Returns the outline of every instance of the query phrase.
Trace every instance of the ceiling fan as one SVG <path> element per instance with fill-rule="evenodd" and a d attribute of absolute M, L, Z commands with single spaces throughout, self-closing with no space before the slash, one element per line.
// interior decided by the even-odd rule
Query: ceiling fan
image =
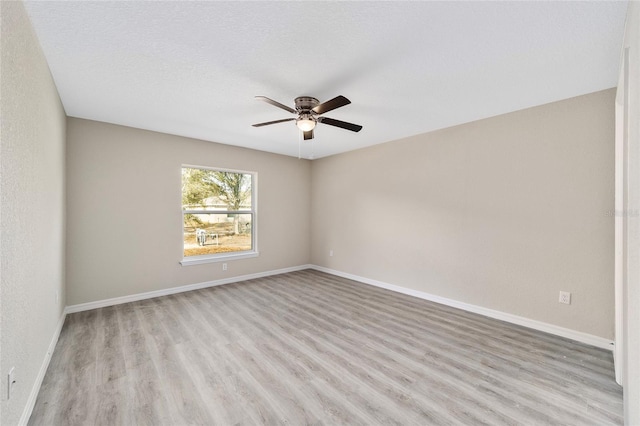
<path fill-rule="evenodd" d="M 295 118 L 290 118 L 254 124 L 253 127 L 257 127 L 290 121 L 296 121 L 296 125 L 303 133 L 304 140 L 313 139 L 314 135 L 313 131 L 317 123 L 325 124 L 357 132 L 361 130 L 362 126 L 326 117 L 320 115 L 351 103 L 349 99 L 341 95 L 322 103 L 320 103 L 316 98 L 305 96 L 295 98 L 295 109 L 289 107 L 264 96 L 256 96 L 255 98 L 280 108 L 298 116 Z"/>

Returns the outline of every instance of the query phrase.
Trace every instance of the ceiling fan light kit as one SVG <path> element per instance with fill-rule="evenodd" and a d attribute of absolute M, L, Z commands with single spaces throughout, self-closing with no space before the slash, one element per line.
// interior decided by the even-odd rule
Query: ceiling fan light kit
<path fill-rule="evenodd" d="M 295 121 L 297 128 L 303 132 L 304 140 L 313 139 L 314 135 L 313 131 L 317 123 L 321 123 L 337 127 L 356 132 L 361 130 L 362 126 L 321 116 L 322 114 L 352 103 L 345 97 L 340 95 L 328 101 L 321 103 L 316 98 L 305 96 L 297 97 L 294 101 L 295 109 L 289 107 L 264 96 L 256 96 L 255 98 L 275 106 L 293 114 L 297 114 L 297 118 L 284 119 L 254 124 L 253 127 L 259 127 L 289 121 Z"/>
<path fill-rule="evenodd" d="M 296 119 L 296 124 L 299 129 L 304 132 L 306 132 L 314 129 L 316 124 L 316 120 L 309 114 L 301 114 L 297 120 Z"/>

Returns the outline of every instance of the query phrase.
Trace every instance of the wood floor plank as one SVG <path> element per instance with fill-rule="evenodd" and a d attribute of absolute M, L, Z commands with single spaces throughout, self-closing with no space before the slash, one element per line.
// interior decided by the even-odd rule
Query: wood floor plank
<path fill-rule="evenodd" d="M 346 403 L 351 404 L 352 413 L 358 406 L 362 407 L 366 406 L 368 409 L 360 413 L 367 424 L 376 423 L 383 423 L 394 424 L 394 413 L 384 413 L 381 408 L 377 406 L 375 398 L 369 401 L 363 399 L 361 395 L 364 389 L 358 384 L 357 380 L 352 380 L 352 387 L 347 386 L 340 388 L 340 395 L 348 395 Z M 318 389 L 316 395 L 321 396 L 323 401 L 332 401 L 333 412 L 334 418 L 336 413 L 335 407 L 336 405 L 336 390 L 325 386 L 324 388 Z M 262 307 L 258 305 L 254 305 L 250 308 L 252 299 L 249 294 L 242 298 L 243 304 L 237 307 L 240 310 L 247 310 L 245 317 L 249 321 L 251 317 L 250 311 L 259 311 Z M 344 370 L 341 375 L 342 380 L 331 380 L 331 383 L 349 383 L 349 379 L 344 379 L 350 375 L 350 371 Z M 345 416 L 338 411 L 336 421 L 342 422 Z M 291 366 L 291 360 L 285 360 L 283 366 Z M 254 326 L 259 329 L 262 324 L 255 322 Z M 274 335 L 267 330 L 262 330 L 266 334 Z M 297 377 L 301 376 L 298 370 L 296 371 Z M 353 405 L 353 400 L 357 400 L 357 405 Z M 278 344 L 283 345 L 284 341 L 280 340 Z M 396 410 L 395 418 L 400 412 Z M 313 383 L 305 383 L 308 385 L 313 385 Z M 274 309 L 273 304 L 269 309 Z M 310 378 L 317 375 L 309 375 Z M 264 300 L 262 296 L 258 299 Z M 341 399 L 338 396 L 337 400 Z"/>
<path fill-rule="evenodd" d="M 329 425 L 341 424 L 506 425 L 555 424 L 571 425 L 622 425 L 622 392 L 614 378 L 611 352 L 540 332 L 312 270 L 305 270 L 68 315 L 28 424 L 33 425 Z"/>

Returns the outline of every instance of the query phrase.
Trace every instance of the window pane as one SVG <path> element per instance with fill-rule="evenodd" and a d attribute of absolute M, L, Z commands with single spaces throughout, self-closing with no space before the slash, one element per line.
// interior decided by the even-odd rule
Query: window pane
<path fill-rule="evenodd" d="M 252 205 L 251 192 L 252 178 L 251 174 L 191 168 L 182 168 L 182 204 L 183 210 L 194 209 L 219 210 L 251 210 Z"/>
<path fill-rule="evenodd" d="M 195 214 L 184 213 L 184 257 L 191 256 L 248 251 L 252 250 L 252 214 L 201 213 Z"/>

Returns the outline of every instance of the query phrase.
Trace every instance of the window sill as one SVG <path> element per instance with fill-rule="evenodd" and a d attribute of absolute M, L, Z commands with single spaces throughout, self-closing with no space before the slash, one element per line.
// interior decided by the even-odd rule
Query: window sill
<path fill-rule="evenodd" d="M 208 263 L 212 263 L 249 258 L 258 257 L 260 252 L 254 251 L 249 252 L 227 254 L 211 256 L 194 256 L 186 258 L 179 262 L 183 266 L 188 266 Z"/>

